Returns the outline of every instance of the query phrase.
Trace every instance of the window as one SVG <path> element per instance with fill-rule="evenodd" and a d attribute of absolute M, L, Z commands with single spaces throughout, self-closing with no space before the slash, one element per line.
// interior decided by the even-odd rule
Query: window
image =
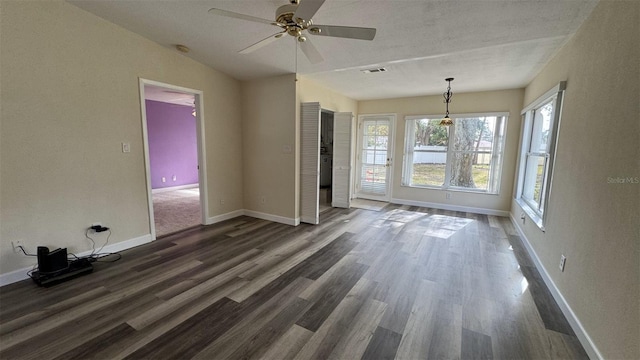
<path fill-rule="evenodd" d="M 507 114 L 502 113 L 482 114 L 451 115 L 455 125 L 447 127 L 438 125 L 442 116 L 406 116 L 405 151 L 403 166 L 403 186 L 438 188 L 498 194 L 499 188 L 504 141 L 504 130 Z"/>
<path fill-rule="evenodd" d="M 543 229 L 545 209 L 548 202 L 551 186 L 551 178 L 557 133 L 559 126 L 562 95 L 566 84 L 562 82 L 523 110 L 523 129 L 520 153 L 520 168 L 516 198 L 518 202 L 541 229 Z"/>

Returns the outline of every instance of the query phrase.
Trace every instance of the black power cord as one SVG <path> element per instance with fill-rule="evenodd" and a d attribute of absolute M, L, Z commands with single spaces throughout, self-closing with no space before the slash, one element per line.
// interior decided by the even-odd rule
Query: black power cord
<path fill-rule="evenodd" d="M 16 249 L 20 249 L 24 255 L 29 256 L 38 256 L 35 254 L 31 254 L 27 253 L 23 246 L 21 245 L 15 246 Z"/>
<path fill-rule="evenodd" d="M 37 264 L 26 274 L 33 279 L 33 273 L 37 271 L 41 275 L 54 276 L 63 273 L 75 264 L 79 262 L 86 261 L 90 263 L 99 262 L 111 263 L 120 260 L 123 256 L 118 252 L 114 253 L 110 252 L 106 253 L 101 253 L 102 249 L 107 245 L 112 234 L 111 230 L 107 227 L 104 227 L 100 225 L 93 225 L 86 230 L 85 237 L 92 242 L 92 252 L 88 255 L 80 257 L 72 253 L 68 253 L 68 257 L 74 257 L 71 259 L 67 259 L 69 263 L 67 267 L 53 272 L 46 272 L 38 271 L 38 266 Z M 95 248 L 96 244 L 94 239 L 89 236 L 89 231 L 92 230 L 97 233 L 108 231 L 107 239 L 97 252 Z M 13 248 L 18 249 L 26 256 L 30 256 L 37 257 L 37 254 L 29 254 L 21 244 Z M 115 256 L 115 258 L 108 260 L 100 260 L 111 256 Z"/>
<path fill-rule="evenodd" d="M 100 225 L 94 225 L 87 229 L 85 233 L 85 237 L 92 242 L 92 250 L 91 254 L 81 258 L 87 258 L 91 262 L 114 262 L 119 260 L 123 257 L 118 253 L 101 253 L 102 249 L 107 245 L 112 234 L 111 230 L 107 227 L 104 227 Z M 107 239 L 103 245 L 96 251 L 95 247 L 96 242 L 93 238 L 89 236 L 89 231 L 92 230 L 97 233 L 102 232 L 108 231 Z M 102 259 L 116 254 L 116 258 L 108 261 L 104 260 L 102 261 L 99 259 Z"/>

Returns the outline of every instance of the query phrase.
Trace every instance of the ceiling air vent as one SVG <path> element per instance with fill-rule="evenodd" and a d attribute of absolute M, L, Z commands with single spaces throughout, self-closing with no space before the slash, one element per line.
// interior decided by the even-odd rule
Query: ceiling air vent
<path fill-rule="evenodd" d="M 388 70 L 385 68 L 375 68 L 371 69 L 361 70 L 362 72 L 367 74 L 370 73 L 376 73 L 385 72 Z"/>

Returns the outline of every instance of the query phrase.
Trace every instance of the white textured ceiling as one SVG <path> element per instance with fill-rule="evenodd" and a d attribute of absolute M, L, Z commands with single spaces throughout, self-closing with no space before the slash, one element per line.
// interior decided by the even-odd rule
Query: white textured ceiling
<path fill-rule="evenodd" d="M 455 77 L 451 88 L 456 92 L 464 92 L 524 87 L 578 28 L 590 13 L 598 0 L 474 0 L 470 1 L 392 0 L 327 0 L 313 18 L 315 24 L 377 27 L 376 39 L 367 41 L 308 35 L 324 58 L 324 63 L 312 64 L 299 52 L 297 60 L 297 72 L 324 86 L 358 100 L 439 94 L 446 89 L 445 77 Z M 190 57 L 241 80 L 246 80 L 296 72 L 296 40 L 289 36 L 248 54 L 237 54 L 240 50 L 278 31 L 277 27 L 209 14 L 207 10 L 213 7 L 273 20 L 277 6 L 287 4 L 288 0 L 166 0 L 162 1 L 104 0 L 67 0 L 75 5 L 167 47 L 183 44 L 191 48 Z M 365 74 L 359 70 L 384 66 L 388 72 Z"/>

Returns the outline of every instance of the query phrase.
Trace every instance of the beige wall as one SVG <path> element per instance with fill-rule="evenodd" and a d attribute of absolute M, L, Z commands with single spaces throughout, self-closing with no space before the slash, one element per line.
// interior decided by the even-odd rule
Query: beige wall
<path fill-rule="evenodd" d="M 322 109 L 329 110 L 335 112 L 350 112 L 356 115 L 357 111 L 358 102 L 343 95 L 321 86 L 303 76 L 299 76 L 298 84 L 299 98 L 299 102 L 320 102 Z"/>
<path fill-rule="evenodd" d="M 295 223 L 299 218 L 299 155 L 300 131 L 299 108 L 301 102 L 320 102 L 323 109 L 339 112 L 356 112 L 357 102 L 300 77 L 297 82 L 294 74 L 242 82 L 242 94 L 244 194 L 244 209 L 267 215 L 267 218 L 288 223 Z M 284 146 L 292 148 L 290 153 L 285 152 Z"/>
<path fill-rule="evenodd" d="M 553 185 L 548 206 L 546 232 L 541 232 L 532 222 L 519 223 L 550 276 L 603 356 L 609 359 L 640 359 L 640 220 L 640 184 L 608 184 L 608 177 L 640 177 L 640 45 L 640 3 L 636 1 L 602 1 L 572 39 L 528 86 L 525 93 L 525 106 L 562 80 L 567 80 L 553 179 Z M 565 272 L 560 272 L 557 266 L 561 253 L 567 256 Z M 521 210 L 514 201 L 511 211 L 515 218 L 519 218 Z"/>
<path fill-rule="evenodd" d="M 242 118 L 244 186 L 244 209 L 283 218 L 293 221 L 298 217 L 298 201 L 296 196 L 298 186 L 297 149 L 299 126 L 296 115 L 296 88 L 295 75 L 291 74 L 246 82 L 242 82 L 242 101 L 243 105 Z M 290 151 L 286 152 L 284 147 L 289 147 Z"/>
<path fill-rule="evenodd" d="M 11 240 L 21 240 L 32 253 L 37 246 L 66 247 L 72 252 L 90 250 L 90 244 L 85 238 L 85 229 L 94 221 L 113 229 L 110 244 L 143 236 L 150 233 L 148 216 L 138 78 L 144 78 L 204 91 L 206 148 L 208 167 L 209 215 L 214 216 L 243 208 L 241 152 L 240 83 L 232 78 L 112 24 L 65 2 L 1 1 L 1 143 L 1 178 L 0 273 L 4 274 L 33 264 L 33 259 L 13 254 Z M 131 153 L 121 153 L 121 142 L 131 142 Z M 225 205 L 216 200 L 224 193 Z"/>
<path fill-rule="evenodd" d="M 359 115 L 391 113 L 397 114 L 394 141 L 393 183 L 392 198 L 397 199 L 441 204 L 445 206 L 459 206 L 505 212 L 509 212 L 512 195 L 513 179 L 521 119 L 520 112 L 522 107 L 523 89 L 510 90 L 470 93 L 454 93 L 450 107 L 451 113 L 509 112 L 506 130 L 507 131 L 500 191 L 499 195 L 493 195 L 457 192 L 451 192 L 451 200 L 445 200 L 445 190 L 417 188 L 401 186 L 402 172 L 402 160 L 404 149 L 405 115 L 427 115 L 444 114 L 444 105 L 442 95 L 405 98 L 363 101 L 359 102 L 358 111 Z M 455 92 L 455 81 L 452 87 Z M 447 87 L 443 80 L 443 88 Z"/>

